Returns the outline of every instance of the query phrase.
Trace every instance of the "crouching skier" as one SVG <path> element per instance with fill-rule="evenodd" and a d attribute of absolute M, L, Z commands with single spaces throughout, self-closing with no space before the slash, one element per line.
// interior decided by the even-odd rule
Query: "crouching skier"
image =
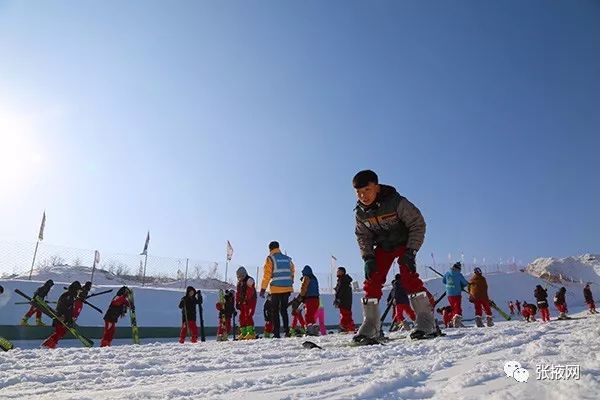
<path fill-rule="evenodd" d="M 110 347 L 116 330 L 116 324 L 119 318 L 125 316 L 128 308 L 130 304 L 127 297 L 128 297 L 129 290 L 127 286 L 123 286 L 118 290 L 116 295 L 112 300 L 104 317 L 105 325 L 103 335 L 101 341 L 101 347 Z"/>
<path fill-rule="evenodd" d="M 416 270 L 416 254 L 424 240 L 426 225 L 420 210 L 389 185 L 379 185 L 377 176 L 374 171 L 366 170 L 356 174 L 353 179 L 353 185 L 358 199 L 355 211 L 356 222 L 355 233 L 364 263 L 365 279 L 363 287 L 365 296 L 362 301 L 364 319 L 357 333 L 353 340 L 360 344 L 368 344 L 379 341 L 380 335 L 380 318 L 379 303 L 382 296 L 382 288 L 389 270 L 394 260 L 398 258 L 402 286 L 408 295 L 410 303 L 416 314 L 415 326 L 409 336 L 414 339 L 432 338 L 440 334 L 433 313 L 433 304 L 431 295 L 425 288 Z"/>

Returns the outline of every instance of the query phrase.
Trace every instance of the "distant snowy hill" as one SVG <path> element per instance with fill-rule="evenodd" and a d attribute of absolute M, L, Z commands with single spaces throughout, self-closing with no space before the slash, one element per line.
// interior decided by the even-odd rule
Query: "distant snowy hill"
<path fill-rule="evenodd" d="M 600 284 L 600 255 L 585 254 L 580 256 L 561 258 L 540 258 L 535 260 L 525 268 L 526 272 L 534 276 L 543 278 L 553 282 L 566 282 L 593 283 Z"/>

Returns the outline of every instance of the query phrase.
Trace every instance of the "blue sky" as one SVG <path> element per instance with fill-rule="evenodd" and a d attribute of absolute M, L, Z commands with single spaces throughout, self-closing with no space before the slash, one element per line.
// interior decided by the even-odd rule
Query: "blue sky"
<path fill-rule="evenodd" d="M 356 171 L 369 167 L 421 208 L 428 224 L 427 238 L 418 260 L 429 263 L 431 251 L 444 260 L 449 253 L 497 261 L 514 256 L 524 262 L 540 256 L 561 256 L 600 251 L 597 240 L 600 229 L 600 23 L 600 4 L 591 1 L 459 2 L 368 1 L 88 2 L 0 2 L 0 159 L 0 239 L 34 241 L 43 209 L 48 210 L 47 243 L 128 253 L 140 252 L 147 228 L 151 230 L 153 254 L 223 260 L 226 239 L 234 243 L 236 262 L 257 266 L 265 259 L 267 242 L 276 238 L 299 263 L 325 271 L 332 253 L 344 264 L 360 269 L 361 263 L 353 232 L 355 196 L 350 181 Z"/>

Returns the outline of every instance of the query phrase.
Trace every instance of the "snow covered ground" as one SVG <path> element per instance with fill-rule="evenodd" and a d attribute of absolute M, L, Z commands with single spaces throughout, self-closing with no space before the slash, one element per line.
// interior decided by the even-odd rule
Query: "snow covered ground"
<path fill-rule="evenodd" d="M 568 321 L 553 321 L 546 324 L 517 321 L 503 322 L 491 328 L 465 328 L 447 331 L 448 337 L 425 341 L 395 340 L 384 346 L 352 347 L 345 346 L 350 337 L 346 335 L 332 335 L 314 339 L 324 350 L 302 348 L 303 338 L 277 339 L 220 343 L 212 341 L 198 344 L 152 343 L 137 346 L 123 345 L 110 348 L 63 348 L 52 351 L 40 349 L 18 349 L 0 354 L 0 398 L 5 399 L 248 399 L 581 399 L 597 399 L 600 392 L 600 317 L 590 316 L 585 319 Z M 536 366 L 576 364 L 580 365 L 580 380 L 541 381 L 536 379 Z M 521 383 L 503 373 L 504 362 L 512 360 L 517 361 L 530 373 L 528 382 Z"/>

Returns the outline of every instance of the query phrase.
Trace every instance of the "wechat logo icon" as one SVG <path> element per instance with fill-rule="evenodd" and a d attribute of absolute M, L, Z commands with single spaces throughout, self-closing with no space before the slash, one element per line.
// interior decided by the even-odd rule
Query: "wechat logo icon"
<path fill-rule="evenodd" d="M 529 377 L 529 373 L 527 369 L 522 368 L 520 363 L 516 361 L 507 361 L 504 365 L 504 372 L 508 378 L 509 377 L 514 378 L 518 382 L 524 383 L 528 381 Z"/>

